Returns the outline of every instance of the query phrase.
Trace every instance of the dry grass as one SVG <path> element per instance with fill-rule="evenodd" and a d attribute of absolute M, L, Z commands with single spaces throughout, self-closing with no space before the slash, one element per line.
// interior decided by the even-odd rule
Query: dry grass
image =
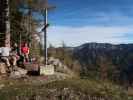
<path fill-rule="evenodd" d="M 39 96 L 44 98 L 48 96 L 50 90 L 56 90 L 61 91 L 66 88 L 72 90 L 77 93 L 77 92 L 81 92 L 83 94 L 93 96 L 99 96 L 111 98 L 108 100 L 133 100 L 133 99 L 128 99 L 127 93 L 120 87 L 109 82 L 97 81 L 92 80 L 78 79 L 66 79 L 68 80 L 56 81 L 48 83 L 47 82 L 41 83 L 38 81 L 34 83 L 32 81 L 24 80 L 6 80 L 0 81 L 0 100 L 37 100 L 31 98 Z M 44 99 L 39 99 L 38 100 L 41 100 L 43 100 Z M 45 100 L 49 100 L 50 99 L 45 99 Z M 59 98 L 58 100 L 60 100 Z"/>

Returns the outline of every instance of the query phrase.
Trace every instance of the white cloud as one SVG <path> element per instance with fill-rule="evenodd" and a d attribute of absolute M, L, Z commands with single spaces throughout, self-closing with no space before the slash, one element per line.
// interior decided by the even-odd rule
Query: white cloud
<path fill-rule="evenodd" d="M 92 26 L 76 27 L 59 26 L 51 26 L 53 27 L 49 27 L 48 32 L 48 37 L 49 43 L 51 43 L 55 46 L 60 46 L 62 41 L 63 41 L 69 46 L 75 46 L 80 45 L 87 42 L 100 42 L 104 43 L 102 42 L 115 43 L 124 43 L 133 42 L 133 41 L 129 40 L 126 38 L 121 38 L 119 37 L 123 37 L 128 33 L 133 33 L 133 29 L 132 26 Z"/>

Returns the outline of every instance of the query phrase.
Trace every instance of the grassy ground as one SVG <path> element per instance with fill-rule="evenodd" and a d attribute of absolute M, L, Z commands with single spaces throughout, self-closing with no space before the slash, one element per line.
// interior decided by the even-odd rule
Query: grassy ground
<path fill-rule="evenodd" d="M 66 88 L 70 88 L 76 91 L 80 91 L 80 92 L 93 96 L 106 97 L 111 99 L 108 100 L 127 100 L 127 96 L 126 91 L 124 91 L 121 87 L 114 85 L 109 82 L 97 81 L 92 80 L 76 79 L 70 79 L 72 80 L 68 80 L 58 81 L 47 84 L 48 88 L 55 88 L 62 89 L 68 87 Z"/>
<path fill-rule="evenodd" d="M 65 97 L 62 95 L 66 95 L 66 88 L 67 90 L 67 94 L 73 94 L 73 96 L 75 96 L 73 100 L 84 100 L 85 99 L 81 99 L 83 96 L 81 95 L 85 95 L 84 97 L 90 95 L 88 96 L 93 96 L 109 98 L 109 99 L 106 100 L 133 100 L 133 99 L 129 99 L 129 98 L 127 95 L 126 91 L 125 91 L 120 87 L 116 85 L 114 85 L 109 82 L 98 81 L 81 79 L 69 79 L 60 81 L 48 82 L 49 83 L 45 82 L 48 80 L 43 80 L 45 81 L 40 83 L 38 80 L 35 82 L 21 79 L 22 80 L 6 80 L 0 81 L 0 100 L 70 100 L 68 99 L 63 99 L 59 98 L 59 95 L 63 97 Z M 82 96 L 78 97 L 79 99 L 75 99 L 79 94 Z M 85 100 L 88 100 L 86 98 Z M 35 79 L 33 80 L 35 81 Z M 58 98 L 57 96 L 58 94 Z M 44 99 L 41 99 L 42 98 Z"/>

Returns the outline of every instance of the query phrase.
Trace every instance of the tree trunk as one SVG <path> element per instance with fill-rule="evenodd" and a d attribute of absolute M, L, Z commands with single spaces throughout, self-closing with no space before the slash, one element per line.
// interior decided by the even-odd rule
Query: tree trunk
<path fill-rule="evenodd" d="M 6 8 L 6 22 L 5 20 L 6 26 L 6 30 L 5 33 L 6 35 L 5 38 L 6 36 L 5 41 L 5 46 L 10 47 L 10 22 L 9 11 L 10 13 L 9 7 L 10 9 L 9 4 L 9 0 L 6 0 L 7 7 Z"/>

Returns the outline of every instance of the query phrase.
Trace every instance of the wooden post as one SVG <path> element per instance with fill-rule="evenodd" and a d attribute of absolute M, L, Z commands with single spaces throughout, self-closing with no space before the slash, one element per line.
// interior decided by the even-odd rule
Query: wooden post
<path fill-rule="evenodd" d="M 19 37 L 20 35 L 19 40 L 19 52 L 21 56 L 21 45 L 22 41 L 21 32 L 19 32 Z"/>
<path fill-rule="evenodd" d="M 45 28 L 44 31 L 44 55 L 45 59 L 44 64 L 47 65 L 48 56 L 47 53 L 47 28 Z M 45 8 L 44 21 L 44 25 L 47 25 L 47 8 Z"/>

